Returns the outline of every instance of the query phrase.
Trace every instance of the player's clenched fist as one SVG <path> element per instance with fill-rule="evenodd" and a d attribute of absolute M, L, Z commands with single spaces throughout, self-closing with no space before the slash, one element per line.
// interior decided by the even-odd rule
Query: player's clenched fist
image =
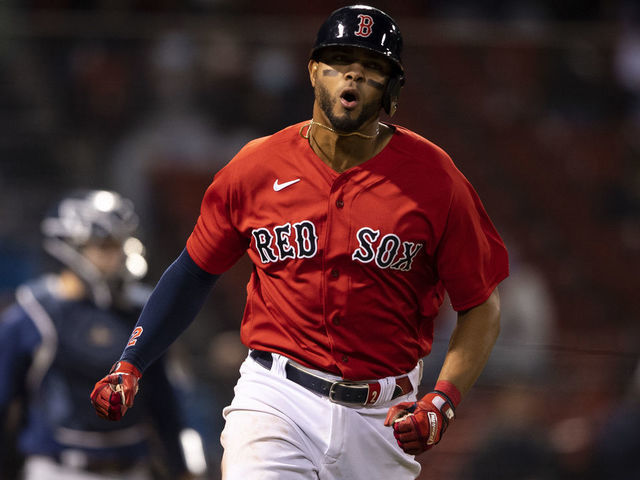
<path fill-rule="evenodd" d="M 403 402 L 390 408 L 385 421 L 385 426 L 393 426 L 394 434 L 398 444 L 406 453 L 416 455 L 423 452 L 439 442 L 448 425 L 455 417 L 455 410 L 453 404 L 446 395 L 440 392 L 435 391 L 426 395 L 420 400 L 416 402 Z"/>
<path fill-rule="evenodd" d="M 129 408 L 133 406 L 134 398 L 138 390 L 138 383 L 141 375 L 137 368 L 128 362 L 122 361 L 115 364 L 112 368 L 109 374 L 97 382 L 90 396 L 93 405 L 98 415 L 103 418 L 110 420 L 120 420 Z"/>

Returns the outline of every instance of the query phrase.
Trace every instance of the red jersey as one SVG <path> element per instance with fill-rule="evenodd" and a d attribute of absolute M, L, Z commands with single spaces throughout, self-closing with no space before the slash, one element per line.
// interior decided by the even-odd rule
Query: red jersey
<path fill-rule="evenodd" d="M 339 174 L 321 160 L 299 133 L 302 123 L 248 143 L 216 176 L 204 195 L 200 216 L 187 244 L 188 253 L 201 268 L 217 275 L 229 269 L 246 251 L 255 265 L 247 289 L 248 296 L 241 328 L 241 338 L 248 347 L 280 353 L 304 365 L 354 380 L 375 379 L 407 372 L 432 349 L 433 322 L 447 290 L 455 310 L 465 310 L 484 302 L 501 280 L 508 275 L 507 251 L 473 188 L 442 149 L 414 133 L 397 125 L 389 143 L 376 157 Z"/>

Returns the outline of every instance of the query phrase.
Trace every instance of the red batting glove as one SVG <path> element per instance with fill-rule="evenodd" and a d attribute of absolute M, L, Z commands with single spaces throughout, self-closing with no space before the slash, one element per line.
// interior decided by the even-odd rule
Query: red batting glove
<path fill-rule="evenodd" d="M 445 393 L 435 390 L 426 395 L 420 400 L 416 402 L 403 402 L 390 408 L 385 421 L 385 426 L 393 426 L 394 436 L 402 450 L 411 455 L 416 455 L 429 449 L 440 441 L 449 424 L 455 417 L 455 404 Z M 456 403 L 459 403 L 459 393 L 456 388 Z"/>
<path fill-rule="evenodd" d="M 141 375 L 137 368 L 130 363 L 125 361 L 115 363 L 109 374 L 97 382 L 90 396 L 91 401 L 98 415 L 102 418 L 115 421 L 121 419 L 129 408 L 133 406 L 135 396 L 138 390 L 138 385 Z"/>

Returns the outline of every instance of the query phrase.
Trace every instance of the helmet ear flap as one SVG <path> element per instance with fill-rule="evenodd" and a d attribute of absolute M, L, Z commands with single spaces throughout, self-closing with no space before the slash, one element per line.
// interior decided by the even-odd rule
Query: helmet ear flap
<path fill-rule="evenodd" d="M 394 115 L 398 107 L 398 103 L 400 92 L 405 81 L 404 75 L 393 75 L 388 80 L 382 99 L 382 106 L 386 113 L 391 117 Z"/>

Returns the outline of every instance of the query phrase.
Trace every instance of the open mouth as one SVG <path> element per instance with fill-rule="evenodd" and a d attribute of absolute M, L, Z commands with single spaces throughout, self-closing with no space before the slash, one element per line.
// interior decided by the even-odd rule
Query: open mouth
<path fill-rule="evenodd" d="M 343 107 L 350 110 L 355 108 L 357 106 L 359 98 L 357 90 L 353 89 L 345 89 L 340 96 L 340 100 Z"/>

